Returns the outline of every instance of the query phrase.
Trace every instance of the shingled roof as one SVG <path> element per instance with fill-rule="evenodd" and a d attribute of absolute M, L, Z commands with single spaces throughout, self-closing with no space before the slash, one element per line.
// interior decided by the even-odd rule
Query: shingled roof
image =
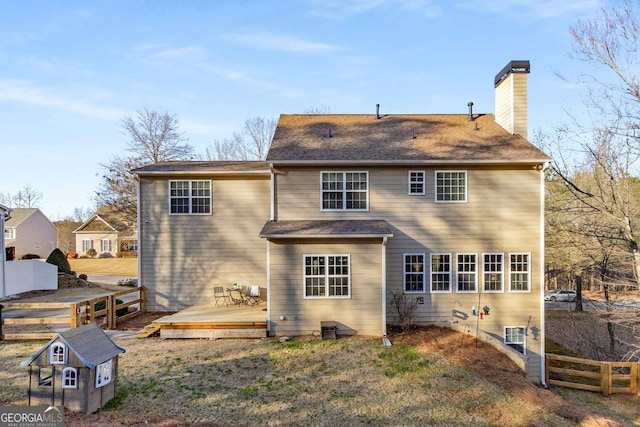
<path fill-rule="evenodd" d="M 382 115 L 379 119 L 374 115 L 324 115 L 281 115 L 266 161 L 277 163 L 319 163 L 323 162 L 344 163 L 468 163 L 472 162 L 487 163 L 525 162 L 538 163 L 549 161 L 549 157 L 520 135 L 512 135 L 496 123 L 493 114 L 474 115 L 474 120 L 469 122 L 467 114 L 446 115 Z"/>
<path fill-rule="evenodd" d="M 69 349 L 75 353 L 85 366 L 92 369 L 99 364 L 107 361 L 120 354 L 125 352 L 125 349 L 116 345 L 96 323 L 91 323 L 58 334 L 29 359 L 21 362 L 21 366 L 27 366 L 37 359 L 41 353 L 57 340 L 61 340 Z"/>
<path fill-rule="evenodd" d="M 132 171 L 140 175 L 167 174 L 179 174 L 184 173 L 195 174 L 199 173 L 212 174 L 270 174 L 269 163 L 262 161 L 169 161 L 143 166 Z"/>
<path fill-rule="evenodd" d="M 383 220 L 289 220 L 285 221 L 270 221 L 265 224 L 259 235 L 262 238 L 334 238 L 347 237 L 354 238 L 393 237 L 393 229 L 387 221 Z"/>

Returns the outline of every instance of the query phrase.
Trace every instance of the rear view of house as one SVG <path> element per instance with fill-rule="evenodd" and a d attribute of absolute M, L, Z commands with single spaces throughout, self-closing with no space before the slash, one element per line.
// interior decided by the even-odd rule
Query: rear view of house
<path fill-rule="evenodd" d="M 379 108 L 368 114 L 340 115 L 323 114 L 281 115 L 266 162 L 168 162 L 137 169 L 140 180 L 140 282 L 148 288 L 149 308 L 175 310 L 210 298 L 212 284 L 265 284 L 268 290 L 267 314 L 270 335 L 320 334 L 321 321 L 335 322 L 338 335 L 386 335 L 388 325 L 403 323 L 402 305 L 411 309 L 414 322 L 421 325 L 443 325 L 491 337 L 510 350 L 531 379 L 540 380 L 544 350 L 543 280 L 544 166 L 551 159 L 526 140 L 528 61 L 512 61 L 495 76 L 496 115 L 473 113 L 471 102 L 462 114 L 381 114 Z"/>

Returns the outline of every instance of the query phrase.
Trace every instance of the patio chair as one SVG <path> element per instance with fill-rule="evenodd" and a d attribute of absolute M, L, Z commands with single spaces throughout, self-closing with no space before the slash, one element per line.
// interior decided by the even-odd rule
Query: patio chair
<path fill-rule="evenodd" d="M 227 293 L 222 286 L 215 286 L 214 289 L 214 294 L 215 304 L 218 308 L 220 306 L 219 302 L 221 299 L 225 306 L 229 306 L 229 297 Z"/>
<path fill-rule="evenodd" d="M 240 289 L 232 288 L 228 289 L 227 290 L 228 294 L 230 303 L 238 305 L 245 304 L 246 304 L 246 299 L 244 295 L 241 291 Z"/>
<path fill-rule="evenodd" d="M 255 285 L 251 286 L 247 295 L 246 294 L 247 299 L 247 303 L 251 305 L 259 305 L 261 301 L 260 294 L 260 289 L 259 285 Z"/>

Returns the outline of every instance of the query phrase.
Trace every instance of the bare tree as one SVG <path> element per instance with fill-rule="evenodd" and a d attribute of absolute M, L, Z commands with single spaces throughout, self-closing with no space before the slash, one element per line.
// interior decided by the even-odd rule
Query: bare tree
<path fill-rule="evenodd" d="M 29 184 L 27 184 L 15 194 L 7 193 L 0 193 L 0 204 L 2 204 L 12 208 L 33 208 L 37 207 L 39 202 L 43 198 L 43 193 L 35 189 Z"/>
<path fill-rule="evenodd" d="M 129 156 L 114 155 L 109 162 L 100 164 L 104 171 L 103 180 L 96 194 L 96 200 L 98 204 L 111 206 L 121 211 L 126 219 L 131 222 L 135 221 L 137 208 L 136 203 L 136 181 L 132 170 L 145 164 L 176 160 L 186 160 L 194 156 L 193 147 L 189 145 L 183 135 L 179 130 L 179 121 L 176 115 L 172 115 L 165 111 L 156 112 L 145 107 L 138 111 L 135 117 L 125 117 L 121 123 L 123 133 L 130 137 L 126 147 Z"/>
<path fill-rule="evenodd" d="M 265 118 L 257 116 L 246 120 L 243 129 L 241 133 L 235 132 L 230 139 L 226 139 L 221 142 L 217 140 L 212 144 L 205 148 L 205 158 L 208 160 L 236 160 L 240 161 L 251 160 L 264 160 L 266 156 L 278 122 L 273 118 Z"/>

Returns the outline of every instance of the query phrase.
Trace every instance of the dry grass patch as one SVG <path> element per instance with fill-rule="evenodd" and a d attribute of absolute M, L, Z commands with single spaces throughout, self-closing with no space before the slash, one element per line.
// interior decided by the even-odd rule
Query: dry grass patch
<path fill-rule="evenodd" d="M 138 276 L 138 258 L 79 258 L 77 259 L 68 259 L 72 270 L 79 274 L 113 276 L 136 277 Z"/>
<path fill-rule="evenodd" d="M 638 399 L 619 400 L 620 396 L 604 398 L 610 404 L 603 406 L 598 395 L 594 404 L 580 403 L 586 397 L 567 394 L 566 398 L 532 384 L 505 358 L 491 347 L 476 347 L 473 339 L 449 330 L 431 328 L 393 337 L 394 345 L 386 348 L 379 339 L 354 338 L 322 341 L 318 339 L 304 338 L 282 343 L 275 339 L 249 340 L 164 340 L 159 338 L 116 341 L 128 351 L 121 356 L 117 397 L 104 409 L 92 415 L 66 414 L 66 425 L 117 425 L 288 426 L 430 426 L 613 426 L 632 425 L 639 420 Z M 24 404 L 26 400 L 27 372 L 18 365 L 45 342 L 0 342 L 0 405 Z"/>

